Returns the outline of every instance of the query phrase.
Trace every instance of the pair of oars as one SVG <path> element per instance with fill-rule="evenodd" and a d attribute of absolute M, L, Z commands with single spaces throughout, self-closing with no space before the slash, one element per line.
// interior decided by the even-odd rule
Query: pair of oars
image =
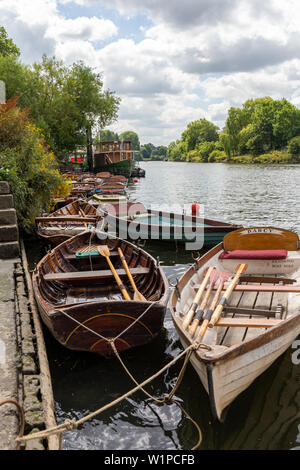
<path fill-rule="evenodd" d="M 114 276 L 118 286 L 125 300 L 132 300 L 129 295 L 126 289 L 114 267 L 110 259 L 110 251 L 108 245 L 97 245 L 97 249 L 100 255 L 105 257 L 110 268 Z M 135 283 L 130 271 L 124 255 L 120 247 L 118 247 L 118 252 L 123 265 L 133 288 L 134 292 L 133 300 L 138 301 L 146 301 L 146 299 L 138 290 Z"/>
<path fill-rule="evenodd" d="M 221 299 L 219 299 L 225 283 L 231 275 L 229 272 L 217 271 L 215 267 L 211 267 L 206 270 L 204 278 L 195 297 L 192 305 L 183 323 L 183 326 L 186 330 L 195 314 L 195 318 L 190 328 L 190 332 L 193 337 L 196 334 L 198 326 L 204 316 L 204 310 L 207 304 L 213 288 L 218 280 L 219 284 L 210 306 L 205 315 L 205 318 L 201 325 L 197 338 L 202 340 L 204 336 L 208 326 L 211 328 L 216 324 L 220 317 L 224 307 L 234 289 L 238 282 L 241 275 L 247 268 L 247 264 L 241 264 L 236 267 L 235 272 L 236 274 L 230 283 Z M 202 302 L 198 311 L 197 310 L 200 300 L 200 299 L 210 279 L 210 283 Z"/>

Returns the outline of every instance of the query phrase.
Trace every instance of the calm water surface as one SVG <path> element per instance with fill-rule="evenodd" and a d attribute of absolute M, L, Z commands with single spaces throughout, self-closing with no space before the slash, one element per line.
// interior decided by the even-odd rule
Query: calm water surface
<path fill-rule="evenodd" d="M 195 200 L 205 205 L 205 217 L 245 225 L 273 225 L 295 230 L 300 234 L 300 165 L 269 166 L 177 163 L 165 162 L 143 162 L 139 165 L 146 170 L 146 177 L 130 184 L 129 191 L 130 199 L 143 202 L 147 206 L 158 204 L 168 206 L 176 204 L 188 206 Z M 202 428 L 203 439 L 200 449 L 300 449 L 300 365 L 293 365 L 291 355 L 295 351 L 291 348 L 231 404 L 223 424 L 212 422 L 208 398 L 193 368 L 189 365 L 175 397 Z M 86 423 L 79 430 L 63 433 L 63 448 L 67 450 L 77 449 L 132 450 L 191 449 L 196 442 L 198 436 L 192 423 L 186 419 L 176 405 L 158 405 L 139 391 L 121 403 Z M 108 403 L 130 390 L 134 385 L 115 358 L 106 359 L 90 354 L 81 354 L 69 351 L 60 346 L 49 334 L 45 332 L 55 397 L 58 423 L 67 418 L 78 419 Z M 135 378 L 140 382 L 153 374 L 167 363 L 182 350 L 168 309 L 160 336 L 151 345 L 124 353 L 123 359 Z M 167 276 L 174 279 L 182 274 L 193 261 L 190 252 L 185 252 L 182 247 L 147 242 L 145 249 L 159 258 Z M 171 390 L 183 363 L 179 362 L 145 388 L 158 399 Z M 37 255 L 30 252 L 32 263 Z"/>

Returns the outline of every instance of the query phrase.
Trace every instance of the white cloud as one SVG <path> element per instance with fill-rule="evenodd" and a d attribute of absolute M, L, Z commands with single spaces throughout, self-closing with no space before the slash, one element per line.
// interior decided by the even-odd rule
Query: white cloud
<path fill-rule="evenodd" d="M 59 42 L 74 40 L 87 40 L 92 42 L 109 38 L 117 34 L 117 28 L 111 20 L 93 17 L 90 18 L 86 17 L 78 17 L 74 19 L 66 19 L 57 17 L 48 27 L 45 36 L 51 38 L 56 38 Z"/>
<path fill-rule="evenodd" d="M 0 12 L 1 22 L 22 51 L 22 59 L 29 63 L 40 59 L 43 52 L 49 55 L 54 54 L 68 63 L 83 60 L 103 74 L 105 88 L 115 91 L 122 99 L 119 115 L 120 119 L 115 125 L 119 132 L 126 130 L 134 130 L 139 134 L 141 142 L 150 142 L 166 145 L 179 137 L 190 121 L 204 117 L 222 127 L 230 106 L 240 106 L 248 99 L 266 95 L 275 98 L 286 98 L 296 105 L 300 105 L 300 51 L 297 46 L 300 38 L 300 5 L 298 0 L 264 0 L 188 0 L 184 2 L 176 0 L 90 0 L 0 0 Z M 152 27 L 142 26 L 129 34 L 126 28 L 128 16 L 138 14 L 147 15 L 152 22 Z M 95 9 L 89 11 L 88 6 L 105 7 L 103 11 L 115 10 L 123 16 L 117 25 L 108 18 L 95 16 Z M 72 11 L 72 18 L 67 17 L 66 9 L 61 9 L 62 4 Z M 136 40 L 135 31 L 144 34 L 144 40 Z M 111 18 L 121 18 L 112 11 Z M 76 9 L 81 12 L 76 18 Z"/>

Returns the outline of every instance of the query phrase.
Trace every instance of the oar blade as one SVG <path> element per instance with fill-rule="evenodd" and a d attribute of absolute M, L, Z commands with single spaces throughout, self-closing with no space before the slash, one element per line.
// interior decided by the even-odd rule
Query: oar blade
<path fill-rule="evenodd" d="M 108 246 L 106 245 L 97 245 L 97 249 L 100 255 L 101 255 L 105 257 L 109 257 L 110 256 L 110 252 Z"/>
<path fill-rule="evenodd" d="M 135 291 L 134 292 L 133 300 L 142 302 L 143 301 L 147 301 L 147 299 L 137 290 Z"/>

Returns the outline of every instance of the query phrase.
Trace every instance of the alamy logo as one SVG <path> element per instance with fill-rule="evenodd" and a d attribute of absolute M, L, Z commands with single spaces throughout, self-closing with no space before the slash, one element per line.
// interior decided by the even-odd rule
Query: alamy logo
<path fill-rule="evenodd" d="M 291 344 L 292 349 L 296 349 L 297 350 L 293 352 L 291 358 L 292 356 L 292 363 L 295 365 L 299 365 L 300 363 L 300 340 L 296 340 Z"/>
<path fill-rule="evenodd" d="M 106 204 L 104 209 L 101 207 L 99 215 L 103 215 L 103 210 L 106 222 L 109 227 L 109 233 L 123 239 L 136 240 L 140 239 L 145 240 L 171 240 L 185 243 L 186 250 L 200 250 L 204 244 L 204 205 L 197 205 L 197 214 L 190 215 L 190 205 L 181 206 L 177 204 L 170 206 L 160 206 L 152 205 L 149 210 L 141 203 L 124 203 L 120 202 L 119 204 Z M 101 238 L 105 235 L 100 228 L 98 232 L 98 237 Z"/>

